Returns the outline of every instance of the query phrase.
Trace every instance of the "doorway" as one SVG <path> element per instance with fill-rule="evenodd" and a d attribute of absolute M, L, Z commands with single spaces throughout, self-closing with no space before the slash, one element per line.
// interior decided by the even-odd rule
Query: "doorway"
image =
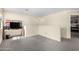
<path fill-rule="evenodd" d="M 71 38 L 79 38 L 79 15 L 71 15 Z"/>

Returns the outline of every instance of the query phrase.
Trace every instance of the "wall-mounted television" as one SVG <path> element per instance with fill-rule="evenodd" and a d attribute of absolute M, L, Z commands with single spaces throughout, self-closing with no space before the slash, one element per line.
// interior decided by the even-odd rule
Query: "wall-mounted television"
<path fill-rule="evenodd" d="M 22 23 L 20 22 L 10 22 L 10 29 L 18 29 L 22 28 Z"/>

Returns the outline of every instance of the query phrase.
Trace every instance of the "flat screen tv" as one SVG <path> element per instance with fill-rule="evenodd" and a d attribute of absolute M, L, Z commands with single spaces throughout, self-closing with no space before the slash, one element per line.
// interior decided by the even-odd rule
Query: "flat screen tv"
<path fill-rule="evenodd" d="M 10 29 L 18 29 L 22 28 L 22 23 L 20 22 L 10 22 Z"/>

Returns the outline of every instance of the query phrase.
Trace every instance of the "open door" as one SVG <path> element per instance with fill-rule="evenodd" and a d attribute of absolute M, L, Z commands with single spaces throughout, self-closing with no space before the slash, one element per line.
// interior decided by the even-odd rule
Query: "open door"
<path fill-rule="evenodd" d="M 75 38 L 79 37 L 79 15 L 71 15 L 71 38 Z"/>

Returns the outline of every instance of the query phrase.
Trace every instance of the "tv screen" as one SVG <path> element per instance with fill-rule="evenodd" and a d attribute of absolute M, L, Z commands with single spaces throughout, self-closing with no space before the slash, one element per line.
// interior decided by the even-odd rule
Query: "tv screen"
<path fill-rule="evenodd" d="M 10 28 L 13 29 L 17 29 L 22 28 L 22 24 L 19 22 L 10 22 Z"/>

